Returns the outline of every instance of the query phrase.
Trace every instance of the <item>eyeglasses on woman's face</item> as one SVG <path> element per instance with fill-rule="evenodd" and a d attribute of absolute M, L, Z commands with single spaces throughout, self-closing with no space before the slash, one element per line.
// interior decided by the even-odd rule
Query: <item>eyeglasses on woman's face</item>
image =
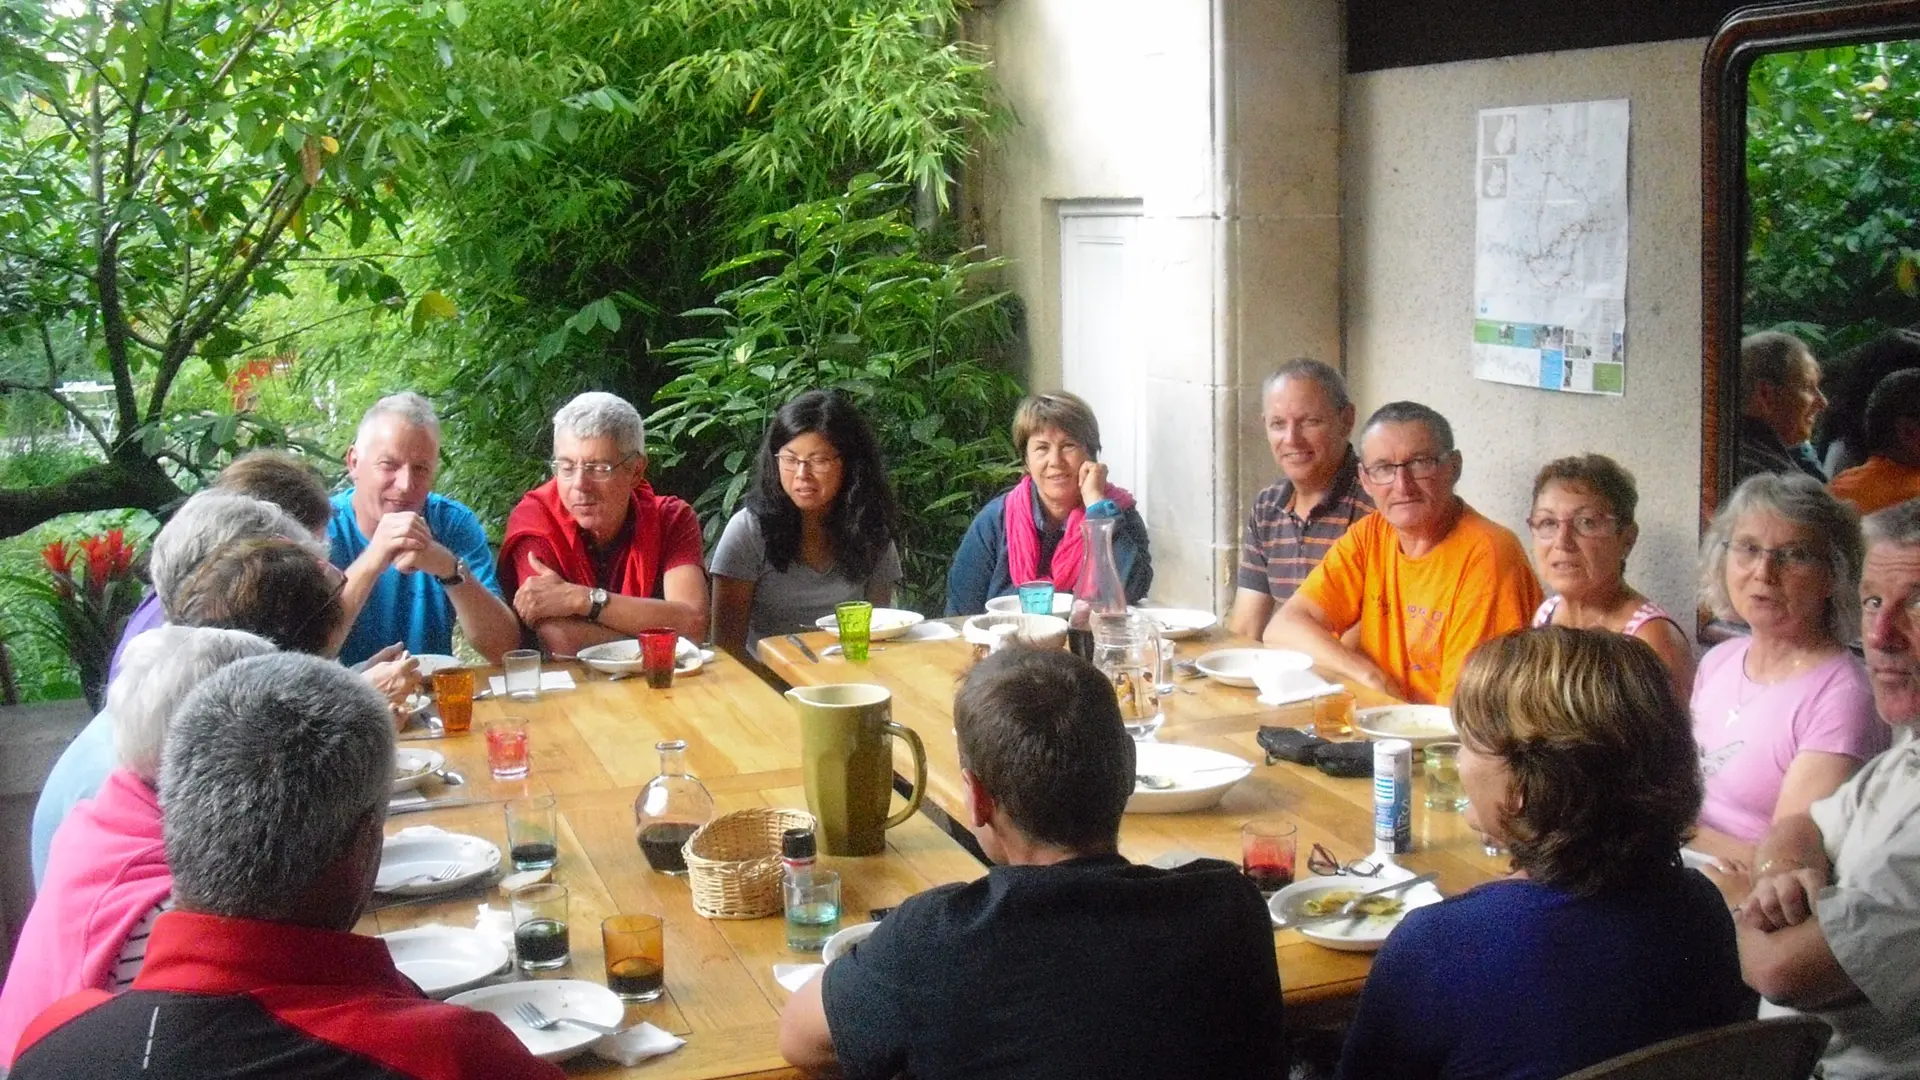
<path fill-rule="evenodd" d="M 1547 514 L 1540 514 L 1528 520 L 1527 524 L 1534 538 L 1541 541 L 1550 541 L 1558 537 L 1564 528 L 1571 528 L 1575 536 L 1588 539 L 1610 537 L 1617 534 L 1619 530 L 1618 519 L 1611 515 L 1595 514 L 1581 514 L 1566 518 L 1557 518 Z"/>
<path fill-rule="evenodd" d="M 839 468 L 842 459 L 837 455 L 815 454 L 803 456 L 782 452 L 775 455 L 777 463 L 781 471 L 790 474 L 798 474 L 803 471 L 817 475 Z"/>
<path fill-rule="evenodd" d="M 1824 562 L 1824 555 L 1805 545 L 1793 544 L 1769 547 L 1747 538 L 1738 538 L 1724 544 L 1730 562 L 1736 569 L 1745 570 L 1755 569 L 1767 562 L 1773 562 L 1785 571 L 1804 571 L 1817 568 Z"/>

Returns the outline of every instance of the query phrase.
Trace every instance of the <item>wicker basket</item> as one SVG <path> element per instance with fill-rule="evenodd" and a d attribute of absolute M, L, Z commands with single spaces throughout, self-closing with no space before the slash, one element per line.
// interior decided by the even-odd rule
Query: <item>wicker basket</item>
<path fill-rule="evenodd" d="M 777 914 L 782 910 L 782 835 L 787 828 L 815 828 L 815 819 L 803 810 L 755 808 L 727 813 L 705 824 L 687 841 L 684 850 L 694 908 L 701 916 L 713 919 L 752 919 Z"/>

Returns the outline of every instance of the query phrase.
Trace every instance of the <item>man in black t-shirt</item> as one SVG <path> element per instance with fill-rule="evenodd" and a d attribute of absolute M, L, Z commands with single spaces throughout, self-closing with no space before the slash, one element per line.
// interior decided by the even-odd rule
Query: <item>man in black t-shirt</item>
<path fill-rule="evenodd" d="M 783 1012 L 779 1042 L 785 1058 L 805 1070 L 838 1069 L 853 1080 L 909 1075 L 917 1080 L 1016 1078 L 1253 1078 L 1286 1076 L 1281 997 L 1270 922 L 1257 890 L 1228 863 L 1201 859 L 1172 871 L 1132 865 L 1117 853 L 1118 824 L 1135 782 L 1135 757 L 1110 684 L 1094 667 L 1066 652 L 1015 648 L 989 656 L 967 676 L 953 707 L 969 826 L 994 865 L 980 881 L 937 888 L 909 899 L 857 948 L 795 994 Z"/>

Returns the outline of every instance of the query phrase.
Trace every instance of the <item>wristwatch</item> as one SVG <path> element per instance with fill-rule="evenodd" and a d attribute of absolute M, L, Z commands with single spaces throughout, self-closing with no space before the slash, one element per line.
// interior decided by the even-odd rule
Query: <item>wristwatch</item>
<path fill-rule="evenodd" d="M 602 612 L 607 604 L 609 597 L 608 591 L 603 588 L 596 587 L 589 592 L 590 606 L 586 617 L 588 621 L 597 623 Z"/>
<path fill-rule="evenodd" d="M 463 558 L 457 557 L 455 567 L 452 573 L 446 576 L 436 576 L 436 580 L 442 585 L 449 588 L 458 586 L 464 583 L 467 579 L 469 571 L 468 565 Z"/>

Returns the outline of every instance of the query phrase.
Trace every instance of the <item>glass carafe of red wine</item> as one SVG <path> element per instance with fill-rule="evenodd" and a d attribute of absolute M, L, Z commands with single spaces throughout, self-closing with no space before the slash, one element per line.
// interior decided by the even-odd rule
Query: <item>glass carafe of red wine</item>
<path fill-rule="evenodd" d="M 1069 620 L 1068 643 L 1071 651 L 1089 661 L 1093 660 L 1095 617 L 1101 615 L 1125 615 L 1127 602 L 1114 554 L 1113 539 L 1118 519 L 1113 517 L 1085 517 L 1083 521 L 1083 557 Z"/>
<path fill-rule="evenodd" d="M 642 789 L 634 804 L 637 840 L 650 867 L 656 872 L 678 876 L 688 872 L 682 847 L 693 834 L 713 817 L 714 801 L 706 787 L 687 770 L 685 761 L 686 741 L 672 740 L 657 742 L 656 747 L 660 755 L 660 773 Z"/>

